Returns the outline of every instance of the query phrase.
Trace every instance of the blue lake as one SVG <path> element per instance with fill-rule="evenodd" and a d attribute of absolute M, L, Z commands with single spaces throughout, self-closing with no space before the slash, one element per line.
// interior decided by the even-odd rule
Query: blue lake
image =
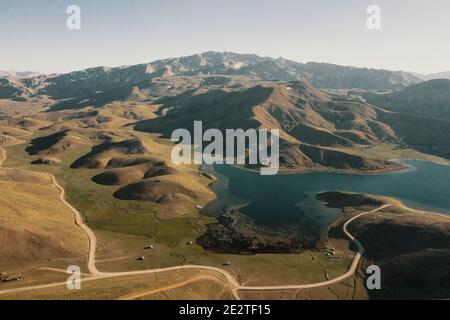
<path fill-rule="evenodd" d="M 338 213 L 336 210 L 327 208 L 315 200 L 315 193 L 323 191 L 345 191 L 390 196 L 399 199 L 409 206 L 421 209 L 446 213 L 450 213 L 450 166 L 421 161 L 405 161 L 412 169 L 399 172 L 371 175 L 359 175 L 331 173 L 280 174 L 273 176 L 262 176 L 257 173 L 231 166 L 217 165 L 207 170 L 219 176 L 219 180 L 211 186 L 219 198 L 207 206 L 204 211 L 211 214 L 218 214 L 222 210 L 242 204 L 241 212 L 255 219 L 258 223 L 270 225 L 296 224 L 301 214 L 305 213 L 317 217 L 323 226 L 334 220 Z"/>

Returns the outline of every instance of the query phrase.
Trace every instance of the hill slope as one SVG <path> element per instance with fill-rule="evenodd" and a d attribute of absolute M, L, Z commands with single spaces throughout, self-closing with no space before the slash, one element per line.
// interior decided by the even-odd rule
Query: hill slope
<path fill-rule="evenodd" d="M 272 83 L 261 83 L 253 87 L 241 89 L 224 88 L 205 92 L 190 91 L 162 101 L 160 109 L 161 117 L 136 123 L 135 128 L 142 131 L 159 132 L 168 137 L 176 128 L 184 128 L 193 132 L 194 121 L 202 121 L 204 130 L 211 128 L 217 128 L 222 131 L 232 128 L 245 130 L 251 128 L 280 129 L 282 165 L 299 170 L 319 166 L 338 169 L 374 170 L 396 168 L 395 164 L 327 149 L 327 147 L 344 146 L 350 147 L 359 144 L 371 145 L 385 141 L 394 141 L 398 139 L 391 128 L 378 120 L 377 112 L 371 106 L 355 101 L 345 101 L 339 100 L 315 88 L 305 81 L 297 81 L 286 84 Z"/>
<path fill-rule="evenodd" d="M 437 79 L 414 85 L 406 88 L 401 91 L 388 94 L 378 95 L 367 95 L 367 101 L 370 103 L 391 111 L 414 114 L 432 118 L 450 120 L 450 80 L 442 79 Z"/>
<path fill-rule="evenodd" d="M 84 234 L 73 222 L 73 215 L 59 200 L 59 196 L 47 175 L 34 173 L 22 170 L 8 170 L 0 169 L 0 185 L 3 190 L 8 189 L 8 192 L 0 194 L 0 205 L 2 209 L 0 213 L 2 224 L 0 228 L 0 267 L 8 269 L 8 262 L 22 261 L 23 267 L 38 260 L 83 257 L 87 249 L 87 239 Z"/>
<path fill-rule="evenodd" d="M 370 290 L 369 295 L 375 299 L 445 299 L 449 297 L 450 293 L 448 266 L 450 261 L 450 219 L 442 215 L 416 211 L 405 207 L 400 204 L 394 202 L 393 206 L 369 215 L 365 215 L 352 222 L 349 226 L 350 233 L 361 242 L 365 249 L 366 265 L 376 264 L 382 269 L 382 290 Z M 368 206 L 375 207 L 379 205 L 387 199 L 376 199 L 371 196 L 338 192 L 327 192 L 319 195 L 320 199 L 327 202 L 329 206 L 343 209 L 344 217 L 339 223 L 331 228 L 329 235 L 334 238 L 343 238 L 342 226 L 355 208 L 362 210 Z"/>

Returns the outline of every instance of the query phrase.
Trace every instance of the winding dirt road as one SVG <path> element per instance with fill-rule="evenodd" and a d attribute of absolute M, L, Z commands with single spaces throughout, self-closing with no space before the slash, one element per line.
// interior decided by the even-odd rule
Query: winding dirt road
<path fill-rule="evenodd" d="M 102 274 L 96 267 L 96 257 L 97 239 L 95 235 L 91 229 L 85 224 L 82 216 L 78 210 L 76 209 L 69 203 L 65 199 L 65 189 L 60 186 L 55 176 L 51 174 L 48 174 L 51 179 L 53 184 L 60 192 L 60 198 L 61 202 L 73 212 L 75 216 L 75 221 L 76 225 L 82 229 L 87 235 L 89 239 L 89 248 L 87 264 L 88 269 L 90 273 L 94 276 L 101 276 Z"/>
<path fill-rule="evenodd" d="M 3 163 L 6 159 L 6 152 L 1 146 L 0 148 L 0 152 L 1 156 L 0 163 L 0 168 L 3 164 Z"/>
<path fill-rule="evenodd" d="M 361 243 L 349 233 L 347 229 L 350 223 L 359 218 L 365 215 L 371 214 L 382 210 L 392 206 L 392 204 L 387 204 L 371 211 L 362 213 L 355 216 L 347 221 L 344 225 L 343 230 L 347 237 L 357 245 L 358 251 L 348 271 L 344 274 L 340 276 L 330 280 L 312 284 L 301 285 L 283 286 L 266 286 L 240 287 L 240 290 L 246 291 L 247 290 L 265 291 L 276 290 L 293 290 L 308 289 L 328 286 L 345 280 L 353 276 L 356 272 L 359 263 L 365 251 L 365 250 Z"/>
<path fill-rule="evenodd" d="M 160 273 L 181 270 L 196 270 L 213 271 L 219 273 L 224 277 L 230 288 L 233 296 L 236 300 L 240 300 L 239 291 L 265 291 L 288 290 L 295 290 L 308 289 L 328 286 L 342 281 L 354 276 L 356 270 L 365 250 L 361 243 L 348 232 L 348 225 L 360 217 L 385 209 L 393 205 L 391 204 L 384 205 L 374 210 L 356 215 L 344 224 L 343 229 L 349 240 L 354 242 L 358 246 L 358 251 L 348 271 L 344 274 L 331 280 L 310 284 L 294 285 L 272 286 L 248 286 L 240 285 L 234 276 L 224 269 L 210 266 L 192 265 L 178 266 L 167 268 L 138 271 L 122 272 L 106 273 L 99 271 L 96 267 L 96 255 L 97 239 L 93 231 L 86 225 L 80 212 L 65 200 L 65 189 L 60 186 L 55 176 L 49 174 L 53 185 L 59 190 L 61 202 L 71 210 L 75 216 L 75 222 L 87 235 L 89 239 L 89 250 L 87 262 L 88 269 L 92 276 L 82 279 L 83 282 L 108 278 L 129 276 Z M 55 283 L 51 284 L 18 288 L 0 291 L 0 294 L 14 293 L 33 290 L 38 290 L 66 285 L 65 281 L 64 283 Z M 6 151 L 0 146 L 0 152 L 2 156 L 0 163 L 0 167 L 6 159 Z M 171 286 L 175 288 L 187 283 L 193 282 L 195 278 L 182 283 Z M 159 292 L 165 288 L 154 290 L 147 292 Z"/>

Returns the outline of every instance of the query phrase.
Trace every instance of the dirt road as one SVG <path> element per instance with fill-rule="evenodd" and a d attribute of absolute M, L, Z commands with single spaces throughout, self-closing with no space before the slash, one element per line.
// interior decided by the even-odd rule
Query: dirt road
<path fill-rule="evenodd" d="M 3 163 L 6 159 L 6 152 L 1 146 L 0 149 L 0 168 L 3 164 Z"/>
<path fill-rule="evenodd" d="M 96 267 L 96 255 L 97 239 L 94 233 L 85 223 L 80 212 L 65 200 L 65 190 L 58 182 L 54 175 L 48 174 L 51 178 L 53 185 L 59 190 L 61 202 L 71 210 L 75 216 L 75 222 L 87 235 L 89 239 L 89 249 L 87 263 L 88 269 L 92 276 L 84 279 L 81 281 L 92 281 L 107 278 L 160 273 L 181 270 L 204 270 L 217 272 L 223 276 L 228 284 L 235 299 L 240 300 L 239 291 L 262 291 L 285 290 L 295 290 L 315 288 L 328 286 L 342 281 L 354 276 L 360 261 L 364 253 L 364 248 L 361 243 L 348 232 L 347 227 L 355 220 L 363 216 L 382 210 L 393 205 L 390 204 L 384 205 L 369 212 L 365 212 L 357 215 L 345 223 L 343 229 L 349 240 L 355 242 L 358 248 L 358 251 L 348 271 L 344 274 L 331 280 L 310 284 L 294 285 L 272 286 L 248 286 L 240 285 L 234 276 L 227 271 L 218 267 L 195 265 L 178 266 L 167 268 L 139 271 L 123 272 L 106 273 L 99 271 Z M 37 290 L 66 285 L 66 283 L 55 283 L 52 284 L 12 289 L 0 291 L 0 294 L 14 293 L 32 290 Z M 6 153 L 4 149 L 0 147 L 0 152 L 2 156 L 0 163 L 0 167 L 6 159 Z M 175 288 L 183 284 L 175 284 Z"/>
<path fill-rule="evenodd" d="M 346 222 L 343 227 L 343 230 L 347 237 L 357 245 L 358 251 L 348 271 L 344 274 L 336 278 L 330 280 L 312 284 L 301 285 L 283 286 L 260 286 L 244 287 L 240 287 L 240 290 L 246 291 L 249 290 L 263 291 L 278 290 L 293 290 L 308 289 L 329 286 L 345 280 L 353 276 L 356 272 L 359 263 L 363 255 L 365 250 L 361 243 L 348 232 L 347 228 L 351 222 L 361 217 L 387 208 L 392 206 L 392 204 L 388 204 L 380 207 L 371 211 L 362 213 L 357 215 L 351 219 Z"/>
<path fill-rule="evenodd" d="M 89 248 L 87 264 L 88 269 L 90 273 L 94 276 L 101 276 L 102 274 L 96 267 L 96 257 L 97 239 L 95 235 L 91 229 L 85 224 L 81 213 L 65 200 L 65 189 L 60 186 L 54 175 L 48 174 L 50 177 L 54 186 L 60 191 L 60 198 L 61 202 L 73 212 L 75 216 L 75 221 L 76 225 L 80 227 L 87 235 L 89 239 Z"/>

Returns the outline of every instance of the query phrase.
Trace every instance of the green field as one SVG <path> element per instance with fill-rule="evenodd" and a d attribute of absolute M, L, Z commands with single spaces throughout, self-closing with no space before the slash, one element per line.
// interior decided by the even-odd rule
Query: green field
<path fill-rule="evenodd" d="M 204 232 L 207 224 L 215 222 L 215 218 L 201 215 L 194 209 L 185 217 L 168 220 L 160 220 L 155 217 L 159 206 L 153 202 L 135 201 L 124 201 L 115 199 L 112 195 L 116 188 L 98 185 L 90 180 L 102 170 L 71 169 L 69 164 L 90 150 L 90 146 L 84 150 L 79 149 L 65 153 L 61 164 L 51 165 L 29 165 L 32 158 L 24 151 L 26 144 L 7 147 L 8 158 L 4 166 L 18 167 L 35 171 L 44 171 L 54 174 L 62 186 L 66 189 L 68 201 L 76 207 L 84 216 L 89 226 L 96 232 L 98 239 L 97 259 L 99 269 L 107 271 L 127 271 L 179 265 L 188 263 L 220 266 L 229 261 L 233 263 L 228 268 L 243 282 L 256 285 L 307 283 L 324 280 L 327 276 L 332 277 L 345 273 L 350 261 L 348 256 L 336 261 L 327 261 L 321 253 L 307 252 L 300 254 L 246 255 L 229 255 L 208 253 L 195 243 L 196 238 Z M 154 245 L 154 250 L 143 250 L 148 243 Z M 139 256 L 146 256 L 145 261 L 136 261 Z M 273 273 L 274 265 L 277 269 L 277 274 Z M 193 245 L 187 245 L 189 241 L 194 241 Z"/>

